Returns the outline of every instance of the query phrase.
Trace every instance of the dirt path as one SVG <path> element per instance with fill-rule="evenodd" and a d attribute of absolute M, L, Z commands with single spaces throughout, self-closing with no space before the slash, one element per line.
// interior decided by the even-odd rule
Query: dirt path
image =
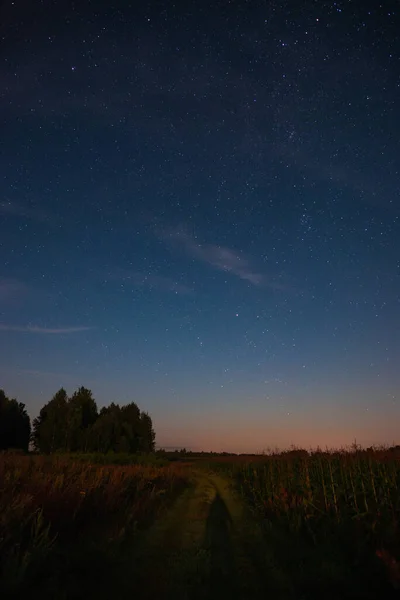
<path fill-rule="evenodd" d="M 379 600 L 398 597 L 388 595 L 392 590 L 385 586 L 383 576 L 372 565 L 367 579 L 363 570 L 352 578 L 354 568 L 343 570 L 341 561 L 335 563 L 337 546 L 328 544 L 316 547 L 275 528 L 268 528 L 252 516 L 245 504 L 231 488 L 228 480 L 215 474 L 199 470 L 193 470 L 194 483 L 148 529 L 130 533 L 114 547 L 110 543 L 104 548 L 91 540 L 80 547 L 62 553 L 48 563 L 49 577 L 36 583 L 38 595 L 31 589 L 24 594 L 31 598 L 67 600 L 86 600 L 93 597 L 97 600 L 136 600 L 307 600 L 324 598 L 324 600 Z"/>
<path fill-rule="evenodd" d="M 217 475 L 195 472 L 195 486 L 182 495 L 168 513 L 149 530 L 134 556 L 135 588 L 139 598 L 144 599 L 210 600 L 224 598 L 249 600 L 261 598 L 292 598 L 286 577 L 280 572 L 265 544 L 256 522 L 252 519 L 241 501 L 231 490 L 227 481 Z"/>

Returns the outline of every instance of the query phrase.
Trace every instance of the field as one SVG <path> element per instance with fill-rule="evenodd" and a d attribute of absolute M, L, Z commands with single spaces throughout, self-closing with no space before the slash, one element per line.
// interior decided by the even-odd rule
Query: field
<path fill-rule="evenodd" d="M 77 598 L 202 598 L 294 598 L 298 599 L 335 598 L 395 598 L 400 582 L 399 494 L 400 462 L 392 452 L 355 452 L 325 453 L 290 452 L 268 457 L 188 457 L 168 463 L 175 455 L 158 459 L 118 455 L 106 457 L 93 455 L 49 457 L 3 454 L 0 459 L 0 597 Z"/>
<path fill-rule="evenodd" d="M 34 457 L 6 454 L 0 458 L 0 596 L 21 597 L 23 593 L 52 597 L 81 597 L 82 579 L 86 579 L 89 588 L 94 589 L 99 583 L 99 568 L 105 566 L 109 571 L 114 562 L 119 561 L 125 544 L 151 523 L 154 519 L 189 483 L 188 473 L 179 465 L 170 466 L 148 465 L 100 465 L 89 462 L 82 457 Z"/>
<path fill-rule="evenodd" d="M 271 543 L 279 563 L 290 574 L 293 590 L 300 590 L 308 597 L 313 594 L 355 597 L 381 597 L 385 586 L 383 577 L 395 588 L 400 585 L 400 567 L 394 558 L 399 556 L 400 544 L 399 526 L 400 506 L 399 488 L 400 480 L 400 461 L 386 452 L 369 453 L 357 451 L 345 453 L 317 453 L 310 455 L 300 452 L 289 452 L 282 455 L 243 464 L 227 461 L 215 463 L 214 468 L 227 475 L 253 512 Z"/>

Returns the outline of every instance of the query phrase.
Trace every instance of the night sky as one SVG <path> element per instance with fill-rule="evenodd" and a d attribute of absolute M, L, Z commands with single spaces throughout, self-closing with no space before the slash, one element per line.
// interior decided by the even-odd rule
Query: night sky
<path fill-rule="evenodd" d="M 26 404 L 32 418 L 62 385 L 71 393 L 80 385 L 91 388 L 99 405 L 133 401 L 152 415 L 159 445 L 209 450 L 260 451 L 268 447 L 345 445 L 400 442 L 400 42 L 400 9 L 395 2 L 212 1 L 115 3 L 5 0 L 0 10 L 0 184 L 0 387 Z"/>

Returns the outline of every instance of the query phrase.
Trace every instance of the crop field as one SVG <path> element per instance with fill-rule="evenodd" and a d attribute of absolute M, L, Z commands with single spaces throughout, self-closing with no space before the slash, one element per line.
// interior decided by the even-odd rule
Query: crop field
<path fill-rule="evenodd" d="M 215 468 L 228 476 L 262 525 L 264 531 L 280 558 L 281 565 L 285 564 L 295 588 L 311 593 L 317 589 L 322 595 L 325 590 L 349 593 L 350 597 L 368 597 L 382 593 L 382 577 L 386 577 L 393 589 L 400 587 L 400 565 L 394 557 L 399 557 L 400 545 L 399 519 L 400 515 L 400 461 L 384 452 L 378 453 L 355 452 L 302 454 L 289 453 L 244 464 L 237 461 L 217 462 Z"/>
<path fill-rule="evenodd" d="M 0 459 L 0 541 L 1 597 L 76 598 L 179 598 L 215 599 L 227 597 L 248 600 L 268 597 L 289 599 L 346 598 L 372 599 L 395 598 L 400 584 L 399 490 L 400 480 L 400 461 L 388 452 L 317 453 L 292 452 L 266 457 L 186 457 L 185 461 L 149 458 L 149 463 L 129 464 L 129 457 L 67 456 L 53 457 L 3 454 Z"/>

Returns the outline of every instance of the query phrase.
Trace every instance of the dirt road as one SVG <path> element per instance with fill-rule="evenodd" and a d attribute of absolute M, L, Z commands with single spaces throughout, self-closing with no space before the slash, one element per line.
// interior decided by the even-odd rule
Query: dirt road
<path fill-rule="evenodd" d="M 231 490 L 227 481 L 217 475 L 195 472 L 195 486 L 181 496 L 169 512 L 150 529 L 135 553 L 133 570 L 137 597 L 144 600 L 155 599 L 205 599 L 209 600 L 226 598 L 249 600 L 268 597 L 291 598 L 292 594 L 287 579 L 274 562 L 273 556 L 269 554 L 256 522 L 251 518 L 242 502 Z"/>
<path fill-rule="evenodd" d="M 197 469 L 193 473 L 193 485 L 182 494 L 169 509 L 161 513 L 149 528 L 127 535 L 123 545 L 118 544 L 116 552 L 100 552 L 94 544 L 91 554 L 87 546 L 74 550 L 68 557 L 70 562 L 64 576 L 59 576 L 58 592 L 40 598 L 58 598 L 62 600 L 86 600 L 91 597 L 101 600 L 203 600 L 323 600 L 385 600 L 399 598 L 371 563 L 370 573 L 364 567 L 357 572 L 354 565 L 343 565 L 343 559 L 337 556 L 337 551 L 344 552 L 329 540 L 317 546 L 276 527 L 270 527 L 253 517 L 244 502 L 232 489 L 229 481 L 221 476 Z"/>

